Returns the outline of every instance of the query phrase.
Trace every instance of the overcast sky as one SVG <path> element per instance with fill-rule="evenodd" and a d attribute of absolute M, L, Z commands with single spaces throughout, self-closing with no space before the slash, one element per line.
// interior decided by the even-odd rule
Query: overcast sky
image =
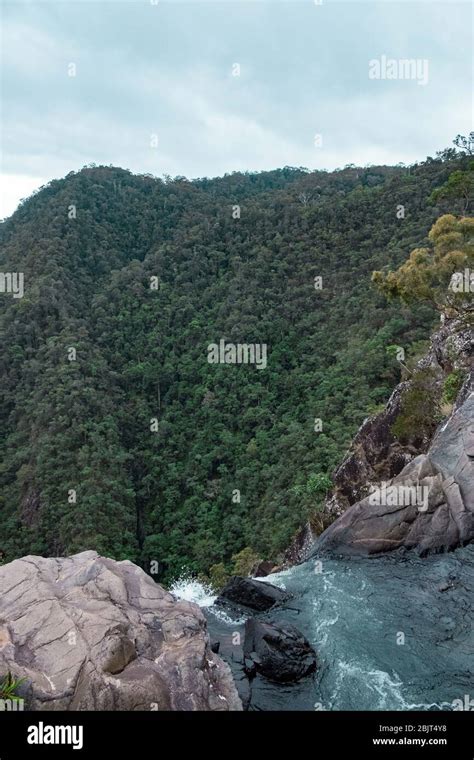
<path fill-rule="evenodd" d="M 456 134 L 469 132 L 472 122 L 471 3 L 454 1 L 382 2 L 291 0 L 246 1 L 114 0 L 2 0 L 2 145 L 3 201 L 0 217 L 11 214 L 20 199 L 42 184 L 92 162 L 116 165 L 157 175 L 214 176 L 237 170 L 272 169 L 286 165 L 333 169 L 349 163 L 410 163 L 449 145 Z M 428 82 L 420 85 L 419 79 L 370 79 L 369 61 L 382 58 L 428 61 Z"/>

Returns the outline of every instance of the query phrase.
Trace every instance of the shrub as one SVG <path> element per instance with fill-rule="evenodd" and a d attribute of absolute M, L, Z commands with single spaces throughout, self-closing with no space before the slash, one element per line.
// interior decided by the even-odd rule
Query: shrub
<path fill-rule="evenodd" d="M 444 382 L 443 395 L 443 402 L 450 404 L 454 403 L 464 380 L 465 373 L 461 368 L 450 373 L 446 378 Z"/>
<path fill-rule="evenodd" d="M 402 399 L 402 407 L 401 412 L 391 429 L 394 436 L 404 444 L 419 444 L 425 439 L 431 437 L 437 425 L 441 418 L 439 393 L 436 381 L 436 372 L 430 368 L 418 370 L 414 375 L 409 388 L 405 393 Z"/>
<path fill-rule="evenodd" d="M 9 671 L 6 676 L 0 678 L 0 700 L 9 700 L 18 701 L 20 698 L 16 692 L 19 687 L 26 679 L 24 678 L 15 679 Z"/>
<path fill-rule="evenodd" d="M 211 566 L 209 570 L 209 581 L 212 587 L 216 591 L 220 591 L 225 585 L 229 579 L 229 575 L 224 564 L 221 562 Z"/>
<path fill-rule="evenodd" d="M 234 564 L 233 569 L 235 575 L 244 576 L 248 576 L 253 568 L 261 559 L 250 547 L 247 547 L 232 556 L 232 560 Z"/>

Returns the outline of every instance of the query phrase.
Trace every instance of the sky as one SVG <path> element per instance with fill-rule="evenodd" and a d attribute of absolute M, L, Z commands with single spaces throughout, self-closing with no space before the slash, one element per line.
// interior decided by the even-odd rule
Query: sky
<path fill-rule="evenodd" d="M 172 0 L 2 0 L 0 108 L 1 192 L 0 219 L 12 214 L 20 200 L 45 183 L 91 163 L 121 166 L 134 172 L 189 177 L 219 176 L 232 171 L 275 169 L 286 165 L 329 170 L 349 164 L 412 163 L 451 145 L 454 137 L 472 130 L 472 4 L 453 0 L 384 0 L 376 2 L 321 0 L 220 0 L 216 2 Z M 414 61 L 413 68 L 398 63 L 405 60 Z"/>

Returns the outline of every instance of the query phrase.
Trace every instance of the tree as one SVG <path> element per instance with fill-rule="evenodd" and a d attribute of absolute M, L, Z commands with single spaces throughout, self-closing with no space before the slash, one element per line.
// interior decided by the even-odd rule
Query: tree
<path fill-rule="evenodd" d="M 474 155 L 474 131 L 472 131 L 467 137 L 459 134 L 456 137 L 453 141 L 457 148 L 462 151 L 470 155 Z"/>
<path fill-rule="evenodd" d="M 445 184 L 433 191 L 429 199 L 436 204 L 442 201 L 447 201 L 453 209 L 453 202 L 459 201 L 460 203 L 462 214 L 467 214 L 474 199 L 474 161 L 471 161 L 466 171 L 459 170 L 451 174 Z"/>
<path fill-rule="evenodd" d="M 249 547 L 247 547 L 232 556 L 234 574 L 242 576 L 246 576 L 250 575 L 251 571 L 260 560 L 261 558 Z"/>
<path fill-rule="evenodd" d="M 372 275 L 372 282 L 390 299 L 399 298 L 406 303 L 415 303 L 419 301 L 426 301 L 449 316 L 460 316 L 469 318 L 473 310 L 472 292 L 469 285 L 471 281 L 469 273 L 474 264 L 474 219 L 465 217 L 458 219 L 452 215 L 443 215 L 431 228 L 429 238 L 432 244 L 430 248 L 418 248 L 412 251 L 408 259 L 395 271 L 375 271 Z M 464 286 L 466 269 L 468 273 L 468 286 Z M 457 286 L 461 278 L 463 283 Z"/>
<path fill-rule="evenodd" d="M 236 173 L 216 179 L 162 181 L 111 167 L 92 167 L 52 182 L 28 199 L 0 228 L 2 271 L 25 273 L 25 297 L 15 300 L 5 292 L 0 295 L 0 547 L 8 561 L 28 553 L 48 555 L 88 548 L 157 568 L 156 579 L 167 584 L 186 570 L 194 575 L 231 571 L 234 558 L 245 546 L 258 557 L 277 558 L 303 523 L 323 504 L 327 484 L 319 479 L 333 471 L 368 411 L 386 400 L 398 378 L 397 366 L 385 352 L 386 345 L 402 345 L 406 351 L 429 335 L 435 310 L 415 300 L 410 307 L 386 300 L 367 285 L 368 269 L 382 269 L 389 255 L 396 270 L 416 241 L 423 241 L 434 217 L 426 198 L 454 172 L 467 170 L 468 154 L 456 151 L 412 166 L 409 172 L 388 166 L 330 172 L 287 168 L 272 172 Z M 222 338 L 235 343 L 267 343 L 269 361 L 265 371 L 251 366 L 208 365 L 205 346 Z M 394 197 L 410 209 L 402 224 L 395 214 Z M 67 218 L 69 204 L 77 205 L 77 220 Z M 232 218 L 232 205 L 241 204 L 241 219 Z M 68 361 L 68 347 L 77 349 L 77 361 Z M 322 276 L 323 290 L 313 288 L 316 276 Z M 316 431 L 315 417 L 324 421 L 324 429 Z M 151 277 L 160 287 L 150 288 Z"/>

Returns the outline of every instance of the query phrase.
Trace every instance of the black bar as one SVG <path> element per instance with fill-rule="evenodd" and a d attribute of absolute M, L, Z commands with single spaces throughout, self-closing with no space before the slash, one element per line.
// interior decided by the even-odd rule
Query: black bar
<path fill-rule="evenodd" d="M 240 751 L 247 754 L 255 738 L 264 740 L 265 754 L 274 748 L 283 754 L 283 746 L 292 745 L 292 755 L 302 755 L 302 759 L 325 756 L 344 757 L 345 753 L 365 757 L 449 758 L 453 760 L 473 760 L 473 716 L 471 712 L 254 712 L 235 713 L 133 712 L 46 712 L 0 713 L 0 760 L 18 760 L 24 757 L 52 757 L 134 759 L 148 755 L 154 759 L 164 755 L 183 754 L 188 748 L 193 754 L 224 755 Z M 80 726 L 82 730 L 82 747 L 75 750 L 71 744 L 30 744 L 27 739 L 68 739 L 77 745 L 81 743 Z M 56 734 L 56 726 L 64 726 L 64 732 Z"/>

